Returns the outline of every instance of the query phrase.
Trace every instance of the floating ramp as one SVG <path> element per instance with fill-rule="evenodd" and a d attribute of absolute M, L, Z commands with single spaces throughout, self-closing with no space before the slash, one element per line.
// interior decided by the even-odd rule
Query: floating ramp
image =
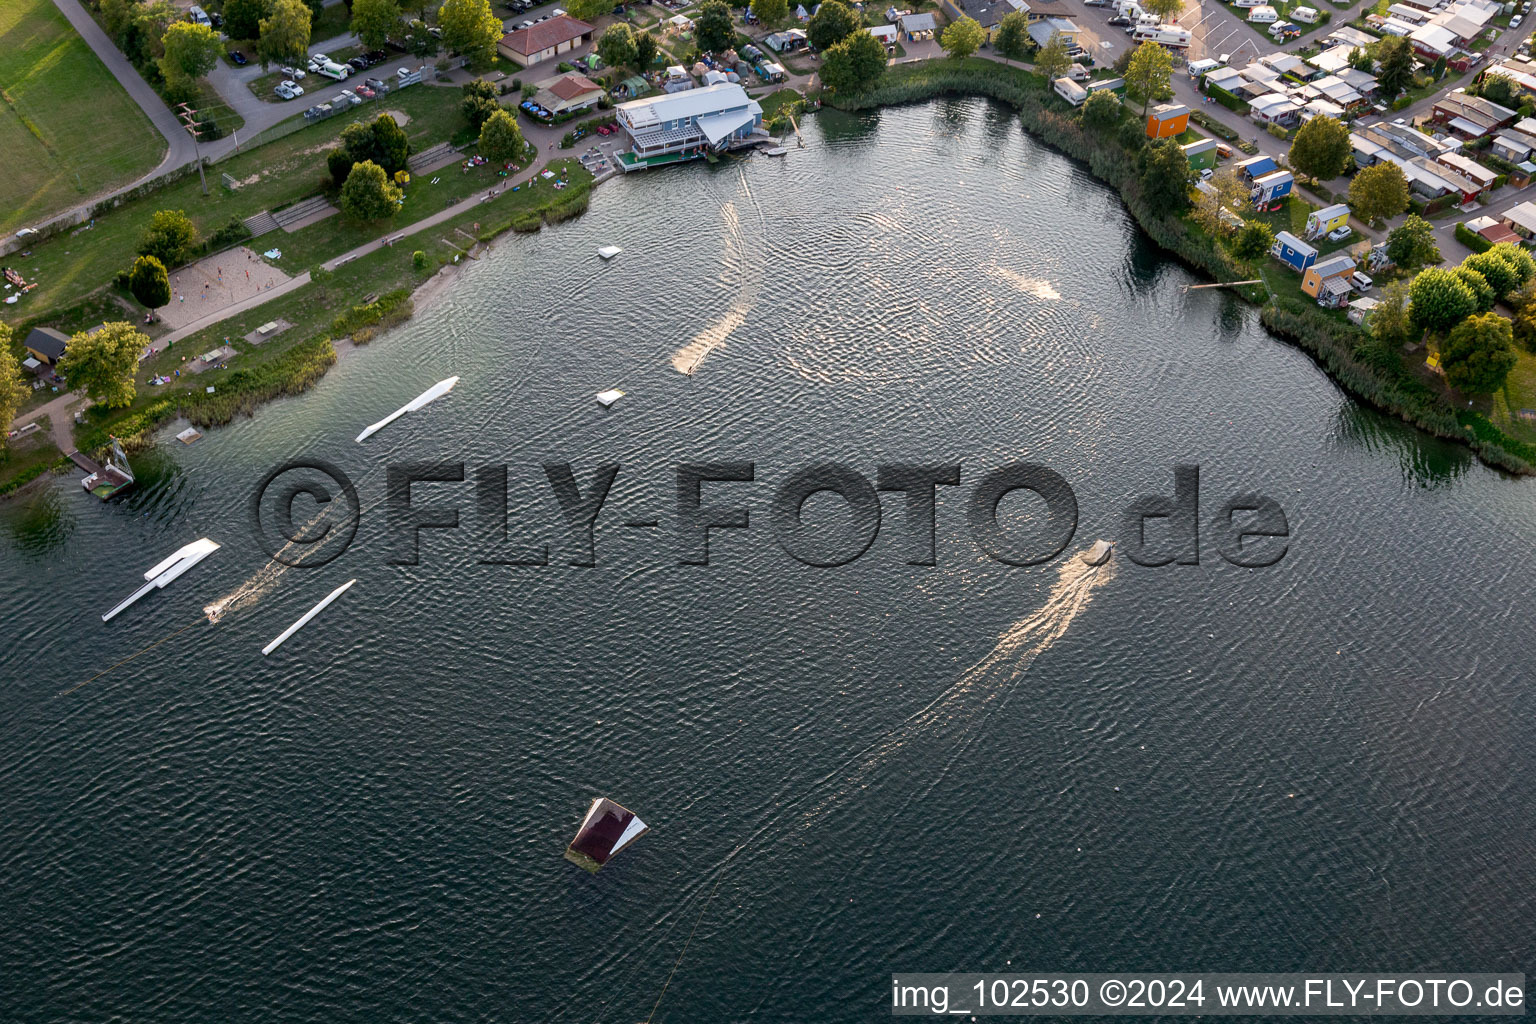
<path fill-rule="evenodd" d="M 600 797 L 593 800 L 574 839 L 564 853 L 564 858 L 592 873 L 596 873 L 614 856 L 648 831 L 648 826 L 631 811 L 606 798 Z"/>
<path fill-rule="evenodd" d="M 446 394 L 458 383 L 461 377 L 453 376 L 433 386 L 413 400 L 383 419 L 367 427 L 357 436 L 356 441 L 359 443 L 407 413 L 416 411 Z"/>
<path fill-rule="evenodd" d="M 184 546 L 144 573 L 145 584 L 128 597 L 102 615 L 102 621 L 108 621 L 152 590 L 163 588 L 220 547 L 219 543 L 203 538 Z"/>

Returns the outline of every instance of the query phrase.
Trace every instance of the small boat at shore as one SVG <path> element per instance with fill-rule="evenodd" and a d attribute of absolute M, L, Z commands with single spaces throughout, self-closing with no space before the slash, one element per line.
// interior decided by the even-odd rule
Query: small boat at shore
<path fill-rule="evenodd" d="M 147 582 L 132 594 L 102 615 L 102 621 L 108 621 L 155 588 L 160 590 L 218 549 L 221 545 L 207 538 L 202 538 L 179 549 L 144 573 L 144 578 Z"/>
<path fill-rule="evenodd" d="M 1088 549 L 1080 553 L 1079 557 L 1086 564 L 1090 566 L 1099 566 L 1107 562 L 1112 553 L 1112 543 L 1101 539 Z"/>
<path fill-rule="evenodd" d="M 357 436 L 356 440 L 359 444 L 368 437 L 407 413 L 415 411 L 448 393 L 460 380 L 459 376 L 453 376 L 433 386 L 413 400 L 383 419 L 367 427 Z"/>
<path fill-rule="evenodd" d="M 766 148 L 762 151 L 769 157 L 781 157 L 787 155 L 787 149 L 782 146 L 773 146 L 775 147 Z"/>

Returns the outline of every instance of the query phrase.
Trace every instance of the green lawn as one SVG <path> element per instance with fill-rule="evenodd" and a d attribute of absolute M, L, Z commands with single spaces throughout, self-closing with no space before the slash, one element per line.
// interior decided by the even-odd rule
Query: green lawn
<path fill-rule="evenodd" d="M 24 276 L 40 285 L 15 306 L 5 307 L 8 322 L 35 320 L 55 310 L 70 308 L 111 281 L 113 274 L 131 264 L 148 221 L 157 209 L 183 209 L 204 234 L 210 234 L 232 218 L 243 219 L 263 210 L 279 208 L 316 192 L 327 179 L 323 155 L 347 124 L 360 119 L 370 119 L 385 109 L 399 109 L 411 117 L 404 131 L 417 151 L 444 139 L 461 125 L 459 90 L 419 86 L 394 94 L 383 104 L 370 104 L 305 128 L 208 168 L 209 195 L 203 196 L 195 173 L 146 197 L 129 202 L 97 219 L 94 229 L 52 238 L 38 244 L 30 257 L 10 260 Z M 242 184 L 232 191 L 221 186 L 224 172 Z"/>
<path fill-rule="evenodd" d="M 6 171 L 0 178 L 0 233 L 11 233 L 113 186 L 125 183 L 156 167 L 167 149 L 164 140 L 50 0 L 5 0 L 0 5 L 0 121 L 0 159 Z"/>

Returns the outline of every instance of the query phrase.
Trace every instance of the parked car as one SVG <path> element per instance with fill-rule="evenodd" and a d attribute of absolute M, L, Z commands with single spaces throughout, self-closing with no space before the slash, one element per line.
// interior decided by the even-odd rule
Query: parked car
<path fill-rule="evenodd" d="M 382 49 L 368 51 L 364 56 L 369 60 L 371 67 L 389 59 L 388 53 Z"/>
<path fill-rule="evenodd" d="M 297 81 L 303 79 L 306 75 L 306 71 L 301 68 L 287 66 L 283 66 L 278 69 L 280 73 L 290 80 Z"/>
<path fill-rule="evenodd" d="M 1108 19 L 1107 25 L 1119 27 L 1130 25 L 1131 23 L 1128 17 L 1121 15 L 1117 15 Z"/>
<path fill-rule="evenodd" d="M 325 53 L 316 53 L 309 57 L 307 63 L 310 71 L 317 71 L 322 66 L 330 62 L 330 58 Z"/>
<path fill-rule="evenodd" d="M 526 20 L 516 26 L 518 30 L 526 29 L 531 27 L 535 23 L 530 20 Z"/>
<path fill-rule="evenodd" d="M 1509 28 L 1519 28 L 1524 16 L 1516 14 L 1510 21 Z"/>
<path fill-rule="evenodd" d="M 316 69 L 317 74 L 339 81 L 344 80 L 352 75 L 354 70 L 350 67 L 329 62 Z"/>
<path fill-rule="evenodd" d="M 209 12 L 208 16 L 212 27 L 221 30 L 224 22 L 221 14 L 216 12 Z"/>
<path fill-rule="evenodd" d="M 355 89 L 356 94 L 365 99 L 372 99 L 376 98 L 376 93 L 373 89 L 366 85 L 357 85 Z"/>
<path fill-rule="evenodd" d="M 276 95 L 285 100 L 291 100 L 303 95 L 304 90 L 293 82 L 288 80 L 283 80 L 273 89 Z"/>
<path fill-rule="evenodd" d="M 350 59 L 346 63 L 356 71 L 362 71 L 367 69 L 369 65 L 365 58 L 359 56 Z"/>
<path fill-rule="evenodd" d="M 1342 241 L 1348 238 L 1353 234 L 1352 229 L 1348 225 L 1344 225 L 1329 232 L 1326 237 L 1329 241 L 1336 242 Z"/>
<path fill-rule="evenodd" d="M 1351 275 L 1350 281 L 1355 290 L 1362 292 L 1369 291 L 1373 286 L 1373 280 L 1365 274 L 1358 271 Z"/>
<path fill-rule="evenodd" d="M 236 65 L 243 67 L 249 63 L 248 59 L 240 50 L 232 50 L 228 52 L 229 59 Z"/>
<path fill-rule="evenodd" d="M 342 90 L 338 98 L 341 101 L 353 106 L 360 105 L 362 101 L 358 95 L 353 90 Z"/>
<path fill-rule="evenodd" d="M 1233 148 L 1225 143 L 1218 143 L 1216 150 L 1218 157 L 1225 158 L 1231 158 L 1233 155 Z"/>
<path fill-rule="evenodd" d="M 1208 181 L 1212 178 L 1214 173 L 1211 168 L 1204 168 L 1200 170 L 1199 177 L 1201 181 Z"/>

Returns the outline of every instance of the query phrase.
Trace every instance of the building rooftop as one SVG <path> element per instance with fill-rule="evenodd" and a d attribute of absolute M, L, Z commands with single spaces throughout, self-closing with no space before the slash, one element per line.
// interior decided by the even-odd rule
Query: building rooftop
<path fill-rule="evenodd" d="M 532 55 L 579 38 L 593 31 L 593 26 L 566 15 L 560 15 L 528 28 L 512 31 L 502 37 L 501 44 L 514 52 L 526 55 Z"/>
<path fill-rule="evenodd" d="M 603 87 L 585 76 L 578 73 L 572 73 L 560 77 L 549 85 L 549 91 L 561 99 L 569 101 L 594 92 L 601 92 Z"/>

